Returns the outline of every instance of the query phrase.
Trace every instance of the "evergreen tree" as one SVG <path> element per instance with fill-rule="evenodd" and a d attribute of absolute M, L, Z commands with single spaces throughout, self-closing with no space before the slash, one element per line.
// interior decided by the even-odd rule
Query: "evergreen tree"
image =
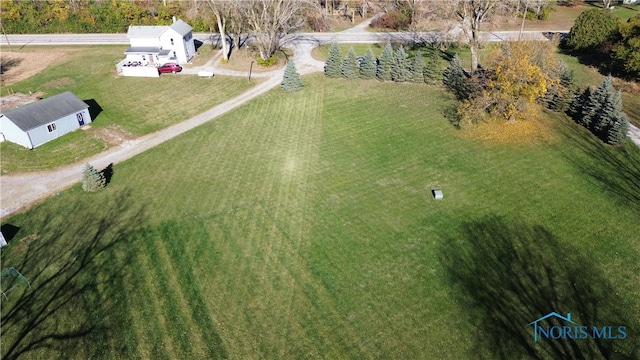
<path fill-rule="evenodd" d="M 630 127 L 629 122 L 627 117 L 625 113 L 620 113 L 618 117 L 614 118 L 610 124 L 609 130 L 606 135 L 605 141 L 610 144 L 615 145 L 621 144 L 627 136 Z"/>
<path fill-rule="evenodd" d="M 348 52 L 347 56 L 345 58 L 342 63 L 341 72 L 343 78 L 350 79 L 354 79 L 358 77 L 359 73 L 358 64 L 357 65 L 356 55 L 352 46 Z"/>
<path fill-rule="evenodd" d="M 470 92 L 468 88 L 467 80 L 468 78 L 462 66 L 461 61 L 457 54 L 451 60 L 449 65 L 443 72 L 443 82 L 446 87 L 455 94 L 458 100 L 465 100 L 469 96 Z"/>
<path fill-rule="evenodd" d="M 392 65 L 391 77 L 393 81 L 398 82 L 403 82 L 408 80 L 410 73 L 409 66 L 409 62 L 408 60 L 409 56 L 401 45 L 395 52 L 395 60 Z"/>
<path fill-rule="evenodd" d="M 377 60 L 372 52 L 371 48 L 369 48 L 363 60 L 360 65 L 359 70 L 360 78 L 367 79 L 372 79 L 376 77 L 377 64 Z"/>
<path fill-rule="evenodd" d="M 421 52 L 417 52 L 413 60 L 410 70 L 410 76 L 409 80 L 415 83 L 424 82 L 424 60 L 422 56 Z"/>
<path fill-rule="evenodd" d="M 613 145 L 622 143 L 626 137 L 629 129 L 629 124 L 627 116 L 622 110 L 622 103 L 621 92 L 615 90 L 611 76 L 608 76 L 593 92 L 588 88 L 580 95 L 576 97 L 569 108 L 568 112 L 574 119 L 579 124 L 587 128 L 602 140 Z"/>
<path fill-rule="evenodd" d="M 575 89 L 573 72 L 569 70 L 565 63 L 561 63 L 560 76 L 560 82 L 555 84 L 548 88 L 544 96 L 540 101 L 544 106 L 551 110 L 560 112 L 567 111 L 574 95 Z"/>
<path fill-rule="evenodd" d="M 566 113 L 571 117 L 579 124 L 588 128 L 588 124 L 582 119 L 584 108 L 588 100 L 591 96 L 591 90 L 588 86 L 582 93 L 577 89 L 572 101 Z"/>
<path fill-rule="evenodd" d="M 303 83 L 293 61 L 289 61 L 286 66 L 284 72 L 283 79 L 281 85 L 282 89 L 289 92 L 302 90 Z"/>
<path fill-rule="evenodd" d="M 426 60 L 426 63 L 423 70 L 423 75 L 425 83 L 430 84 L 436 84 L 442 81 L 442 71 L 440 65 L 439 60 L 435 52 L 430 52 Z"/>
<path fill-rule="evenodd" d="M 106 180 L 103 174 L 99 172 L 91 165 L 87 163 L 83 168 L 82 177 L 82 187 L 84 191 L 93 192 L 101 189 L 106 186 Z"/>
<path fill-rule="evenodd" d="M 586 93 L 580 101 L 582 102 L 581 112 L 578 117 L 577 122 L 590 130 L 595 134 L 599 134 L 605 127 L 604 119 L 602 119 L 599 115 L 607 101 L 607 97 L 614 92 L 612 81 L 612 79 L 609 75 L 593 92 L 589 91 L 588 98 Z"/>
<path fill-rule="evenodd" d="M 376 76 L 380 81 L 386 81 L 391 80 L 391 73 L 394 61 L 394 54 L 393 49 L 390 43 L 387 43 L 379 60 L 377 69 Z"/>
<path fill-rule="evenodd" d="M 324 69 L 325 75 L 330 78 L 338 78 L 342 76 L 341 72 L 342 64 L 342 54 L 340 48 L 336 42 L 331 45 L 327 58 Z"/>

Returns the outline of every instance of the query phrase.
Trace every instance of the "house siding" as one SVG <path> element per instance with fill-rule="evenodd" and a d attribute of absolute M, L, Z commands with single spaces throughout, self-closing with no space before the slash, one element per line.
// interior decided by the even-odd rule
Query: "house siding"
<path fill-rule="evenodd" d="M 33 147 L 29 138 L 28 134 L 22 130 L 4 115 L 0 115 L 0 131 L 3 135 L 5 140 L 15 143 L 28 148 L 32 148 Z"/>
<path fill-rule="evenodd" d="M 56 126 L 56 130 L 49 132 L 46 124 L 33 129 L 27 132 L 31 140 L 33 147 L 34 148 L 47 142 L 55 139 L 79 128 L 80 126 L 77 117 L 77 113 L 82 113 L 86 125 L 91 122 L 88 110 L 84 110 L 79 112 L 75 112 L 59 119 L 53 122 Z"/>

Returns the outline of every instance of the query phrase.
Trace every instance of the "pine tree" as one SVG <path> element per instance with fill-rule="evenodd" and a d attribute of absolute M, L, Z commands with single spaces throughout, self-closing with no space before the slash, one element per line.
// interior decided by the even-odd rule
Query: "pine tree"
<path fill-rule="evenodd" d="M 377 64 L 376 63 L 377 61 L 370 47 L 366 53 L 363 60 L 360 65 L 359 70 L 360 78 L 367 79 L 372 79 L 376 77 Z"/>
<path fill-rule="evenodd" d="M 289 61 L 286 66 L 284 72 L 283 79 L 281 85 L 282 89 L 289 92 L 302 90 L 303 83 L 293 61 Z"/>
<path fill-rule="evenodd" d="M 615 90 L 611 76 L 608 76 L 593 92 L 588 88 L 581 94 L 575 97 L 567 113 L 572 116 L 577 123 L 587 128 L 602 140 L 610 144 L 614 145 L 622 143 L 626 137 L 629 129 L 629 125 L 628 118 L 622 110 L 623 106 L 622 101 L 621 92 Z"/>
<path fill-rule="evenodd" d="M 614 118 L 611 123 L 605 139 L 606 142 L 613 145 L 617 145 L 622 143 L 627 136 L 630 127 L 628 119 L 625 113 L 621 113 L 618 117 Z"/>
<path fill-rule="evenodd" d="M 603 119 L 600 115 L 604 107 L 607 105 L 608 99 L 615 91 L 613 87 L 613 80 L 609 75 L 595 90 L 587 100 L 585 105 L 583 106 L 582 119 L 586 127 L 596 134 L 600 134 L 606 126 L 606 119 Z"/>
<path fill-rule="evenodd" d="M 442 81 L 442 72 L 438 58 L 436 54 L 432 52 L 430 52 L 426 60 L 426 63 L 424 67 L 423 74 L 424 79 L 425 83 L 430 84 L 436 84 Z"/>
<path fill-rule="evenodd" d="M 394 61 L 392 66 L 391 77 L 393 81 L 398 82 L 403 82 L 408 80 L 410 74 L 409 65 L 409 60 L 408 62 L 409 55 L 407 54 L 402 46 L 400 46 L 395 53 Z"/>
<path fill-rule="evenodd" d="M 591 90 L 588 86 L 584 91 L 580 92 L 580 89 L 577 89 L 573 97 L 573 100 L 568 108 L 567 113 L 577 123 L 588 128 L 588 124 L 584 122 L 583 118 L 582 118 L 585 105 L 587 104 L 587 102 L 591 95 Z"/>
<path fill-rule="evenodd" d="M 354 49 L 351 47 L 348 52 L 347 56 L 345 58 L 342 63 L 341 70 L 342 77 L 349 79 L 354 79 L 358 77 L 359 73 L 358 66 Z"/>
<path fill-rule="evenodd" d="M 325 75 L 330 78 L 338 78 L 342 76 L 341 72 L 342 62 L 342 54 L 339 46 L 335 41 L 331 46 L 327 58 L 324 69 Z"/>
<path fill-rule="evenodd" d="M 571 102 L 575 89 L 575 79 L 573 71 L 569 70 L 566 64 L 562 63 L 562 68 L 560 74 L 560 80 L 559 84 L 556 84 L 547 90 L 547 92 L 542 100 L 542 103 L 551 110 L 561 112 L 567 110 Z"/>
<path fill-rule="evenodd" d="M 377 79 L 381 81 L 387 81 L 392 79 L 391 76 L 392 67 L 394 62 L 394 54 L 393 49 L 390 43 L 387 43 L 379 60 L 376 75 Z"/>
<path fill-rule="evenodd" d="M 415 83 L 424 82 L 424 60 L 421 53 L 417 51 L 417 53 L 413 59 L 413 62 L 410 68 L 410 76 L 409 80 Z"/>
<path fill-rule="evenodd" d="M 462 66 L 461 61 L 457 54 L 451 60 L 449 65 L 443 72 L 443 82 L 446 87 L 455 94 L 458 100 L 466 100 L 470 93 L 467 82 L 467 77 L 465 72 Z"/>
<path fill-rule="evenodd" d="M 82 177 L 82 187 L 84 191 L 93 192 L 101 189 L 106 186 L 106 180 L 103 174 L 99 172 L 91 165 L 87 163 L 83 168 Z"/>

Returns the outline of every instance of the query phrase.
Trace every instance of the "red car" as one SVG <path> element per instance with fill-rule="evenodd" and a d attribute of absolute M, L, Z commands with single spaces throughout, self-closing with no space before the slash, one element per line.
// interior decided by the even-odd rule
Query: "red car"
<path fill-rule="evenodd" d="M 157 68 L 160 74 L 161 73 L 174 73 L 182 71 L 182 67 L 180 65 L 173 63 L 167 63 L 162 65 Z"/>

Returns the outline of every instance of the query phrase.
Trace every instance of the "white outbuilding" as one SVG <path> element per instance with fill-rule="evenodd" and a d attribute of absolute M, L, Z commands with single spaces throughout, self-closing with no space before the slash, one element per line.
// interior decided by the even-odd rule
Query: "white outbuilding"
<path fill-rule="evenodd" d="M 77 97 L 69 91 L 29 104 L 17 109 L 0 114 L 0 132 L 3 139 L 32 149 L 49 141 L 53 140 L 82 126 L 91 122 L 89 105 Z"/>

